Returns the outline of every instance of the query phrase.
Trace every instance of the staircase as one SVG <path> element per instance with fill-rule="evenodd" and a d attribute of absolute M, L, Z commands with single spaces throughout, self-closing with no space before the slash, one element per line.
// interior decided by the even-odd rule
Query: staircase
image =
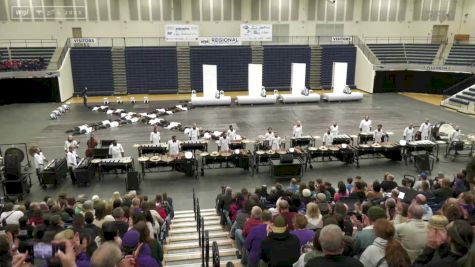
<path fill-rule="evenodd" d="M 321 75 L 322 57 L 323 51 L 321 47 L 322 46 L 314 45 L 310 47 L 311 51 L 310 66 L 310 78 L 309 76 L 310 89 L 318 89 L 322 87 L 321 80 Z"/>
<path fill-rule="evenodd" d="M 114 95 L 127 95 L 127 81 L 126 77 L 125 54 L 125 47 L 113 47 L 111 51 L 112 59 L 112 71 L 114 90 Z"/>
<path fill-rule="evenodd" d="M 252 63 L 255 64 L 263 64 L 264 54 L 264 50 L 263 46 L 251 46 L 252 56 Z"/>
<path fill-rule="evenodd" d="M 190 49 L 188 46 L 184 47 L 178 47 L 177 45 L 177 66 L 178 74 L 177 72 L 178 80 L 178 93 L 191 93 L 191 83 L 190 60 Z"/>
<path fill-rule="evenodd" d="M 193 209 L 186 211 L 175 211 L 175 216 L 171 223 L 169 232 L 164 249 L 164 256 L 163 265 L 166 267 L 201 267 L 202 261 L 202 249 L 199 245 L 199 237 Z M 229 233 L 223 229 L 219 222 L 219 217 L 214 209 L 201 209 L 201 216 L 204 220 L 204 228 L 209 234 L 209 243 L 216 241 L 219 247 L 220 265 L 225 267 L 227 262 L 231 261 L 236 266 L 240 267 L 240 261 L 236 257 L 236 250 L 234 247 L 234 241 L 229 238 Z M 209 265 L 212 266 L 212 249 L 210 244 L 209 249 Z"/>
<path fill-rule="evenodd" d="M 55 49 L 55 51 L 51 57 L 51 58 L 46 69 L 46 71 L 56 71 L 58 70 L 58 66 L 57 65 L 63 49 L 69 49 L 69 47 L 59 47 Z"/>

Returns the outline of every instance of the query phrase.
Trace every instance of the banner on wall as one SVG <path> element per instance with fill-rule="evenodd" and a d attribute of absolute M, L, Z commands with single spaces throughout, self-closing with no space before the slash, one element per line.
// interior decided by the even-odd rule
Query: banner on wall
<path fill-rule="evenodd" d="M 241 39 L 238 37 L 199 37 L 198 40 L 200 46 L 238 46 L 242 44 Z"/>
<path fill-rule="evenodd" d="M 332 36 L 331 39 L 332 42 L 351 42 L 352 40 L 352 36 Z"/>
<path fill-rule="evenodd" d="M 97 38 L 71 38 L 71 45 L 75 47 L 81 46 L 80 47 L 88 46 L 92 46 L 96 44 L 97 44 Z"/>
<path fill-rule="evenodd" d="M 272 24 L 241 24 L 240 32 L 241 40 L 244 41 L 272 41 Z"/>
<path fill-rule="evenodd" d="M 178 42 L 182 41 L 186 42 L 191 41 L 197 41 L 199 37 L 199 29 L 198 25 L 186 24 L 182 25 L 174 24 L 168 24 L 170 25 L 165 25 L 165 40 L 168 41 Z"/>

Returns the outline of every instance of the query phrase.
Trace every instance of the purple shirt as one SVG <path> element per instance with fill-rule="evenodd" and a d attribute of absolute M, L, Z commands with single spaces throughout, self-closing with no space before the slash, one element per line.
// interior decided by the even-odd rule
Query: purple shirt
<path fill-rule="evenodd" d="M 300 229 L 298 230 L 294 230 L 289 233 L 292 234 L 296 236 L 299 240 L 300 244 L 301 247 L 309 242 L 312 243 L 315 232 L 313 230 L 307 229 Z"/>
<path fill-rule="evenodd" d="M 76 266 L 79 267 L 89 267 L 91 266 L 89 257 L 88 256 L 85 252 L 81 252 L 76 258 Z"/>
<path fill-rule="evenodd" d="M 267 238 L 267 224 L 261 224 L 254 227 L 253 228 L 248 235 L 245 240 L 245 246 L 248 251 L 249 251 L 248 258 L 248 267 L 257 267 L 259 264 L 259 262 L 261 254 L 261 242 Z"/>
<path fill-rule="evenodd" d="M 141 267 L 159 267 L 161 266 L 161 262 L 160 265 L 151 255 L 151 249 L 149 245 L 144 245 L 141 250 L 138 256 L 138 266 Z"/>

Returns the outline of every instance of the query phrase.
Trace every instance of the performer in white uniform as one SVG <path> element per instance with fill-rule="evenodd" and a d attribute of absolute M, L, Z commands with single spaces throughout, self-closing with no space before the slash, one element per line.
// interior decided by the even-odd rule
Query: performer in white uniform
<path fill-rule="evenodd" d="M 272 151 L 273 150 L 279 150 L 281 146 L 281 137 L 279 137 L 277 132 L 274 132 L 274 136 L 272 138 L 270 143 Z"/>
<path fill-rule="evenodd" d="M 446 156 L 449 154 L 452 149 L 455 150 L 455 155 L 459 155 L 458 151 L 461 150 L 463 150 L 463 143 L 459 142 L 461 141 L 461 131 L 459 127 L 457 126 L 454 131 L 449 138 L 449 149 L 447 152 Z"/>
<path fill-rule="evenodd" d="M 455 130 L 452 134 L 450 138 L 450 141 L 453 142 L 458 142 L 462 139 L 460 139 L 461 135 L 461 132 L 459 127 L 457 126 Z"/>
<path fill-rule="evenodd" d="M 116 140 L 115 139 L 109 147 L 109 156 L 110 154 L 111 158 L 116 159 L 123 157 L 124 157 L 124 150 L 121 144 L 118 144 Z"/>
<path fill-rule="evenodd" d="M 369 118 L 369 116 L 365 116 L 365 118 L 360 122 L 359 129 L 361 133 L 370 133 L 372 128 L 372 122 Z"/>
<path fill-rule="evenodd" d="M 195 123 L 194 122 L 193 126 L 188 133 L 189 140 L 193 142 L 197 142 L 199 137 L 199 128 L 197 128 Z"/>
<path fill-rule="evenodd" d="M 72 135 L 69 135 L 67 140 L 65 141 L 64 148 L 65 152 L 68 153 L 70 147 L 72 146 L 74 147 L 74 151 L 77 155 L 78 142 L 75 140 L 74 139 Z"/>
<path fill-rule="evenodd" d="M 150 142 L 154 145 L 159 145 L 160 143 L 160 132 L 158 130 L 158 126 L 155 126 L 153 130 L 150 134 Z"/>
<path fill-rule="evenodd" d="M 228 128 L 227 134 L 229 138 L 230 141 L 236 140 L 236 130 L 232 128 L 234 127 L 231 125 L 229 125 L 229 130 Z"/>
<path fill-rule="evenodd" d="M 268 130 L 269 131 L 265 133 L 264 137 L 265 141 L 266 141 L 270 142 L 274 136 L 274 134 L 271 127 L 269 127 Z"/>
<path fill-rule="evenodd" d="M 230 138 L 228 137 L 224 134 L 220 137 L 219 142 L 219 150 L 222 151 L 229 151 Z"/>
<path fill-rule="evenodd" d="M 430 134 L 432 126 L 431 125 L 428 118 L 426 121 L 420 125 L 419 131 L 421 134 L 421 140 L 430 140 Z"/>
<path fill-rule="evenodd" d="M 296 138 L 302 137 L 303 127 L 300 121 L 297 121 L 296 125 L 293 126 L 293 137 L 298 137 Z"/>
<path fill-rule="evenodd" d="M 179 154 L 180 143 L 177 139 L 176 141 L 176 136 L 172 136 L 172 139 L 168 141 L 168 153 L 171 155 L 175 155 Z"/>
<path fill-rule="evenodd" d="M 34 159 L 36 170 L 37 175 L 39 180 L 41 180 L 40 174 L 43 170 L 47 163 L 46 157 L 42 153 L 40 148 L 37 148 L 34 155 Z"/>
<path fill-rule="evenodd" d="M 72 184 L 74 184 L 76 183 L 76 179 L 74 174 L 74 170 L 77 166 L 77 159 L 75 151 L 74 153 L 75 147 L 76 146 L 72 146 L 68 148 L 70 149 L 69 150 L 67 154 L 67 164 Z"/>
<path fill-rule="evenodd" d="M 334 124 L 330 126 L 330 133 L 333 137 L 334 136 L 339 134 L 339 125 L 338 127 L 337 122 L 334 122 Z"/>
<path fill-rule="evenodd" d="M 331 131 L 330 127 L 327 131 L 327 132 L 324 133 L 322 141 L 323 141 L 323 145 L 325 146 L 326 145 L 332 145 L 333 143 L 333 134 L 332 136 Z"/>
<path fill-rule="evenodd" d="M 377 125 L 377 129 L 374 131 L 373 135 L 373 139 L 375 143 L 379 143 L 384 142 L 386 138 L 386 134 L 382 129 L 382 124 L 378 124 L 380 125 Z"/>
<path fill-rule="evenodd" d="M 415 140 L 414 139 L 415 133 L 414 128 L 412 122 L 409 126 L 404 129 L 403 136 L 404 140 L 408 141 L 407 142 Z"/>

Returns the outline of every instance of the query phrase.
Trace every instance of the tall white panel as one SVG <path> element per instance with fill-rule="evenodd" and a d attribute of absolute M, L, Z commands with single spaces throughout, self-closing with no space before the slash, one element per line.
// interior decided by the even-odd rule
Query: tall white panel
<path fill-rule="evenodd" d="M 203 96 L 206 98 L 215 98 L 215 94 L 217 90 L 217 66 L 215 65 L 203 65 Z"/>
<path fill-rule="evenodd" d="M 337 62 L 333 62 L 333 74 L 332 81 L 333 93 L 343 93 L 343 90 L 347 84 L 347 71 L 348 63 Z"/>
<path fill-rule="evenodd" d="M 249 96 L 258 97 L 259 97 L 261 92 L 262 86 L 262 64 L 249 64 L 248 67 L 248 92 Z"/>
<path fill-rule="evenodd" d="M 296 95 L 300 95 L 302 90 L 305 89 L 306 64 L 304 63 L 292 63 L 291 68 L 291 86 L 292 94 Z"/>

